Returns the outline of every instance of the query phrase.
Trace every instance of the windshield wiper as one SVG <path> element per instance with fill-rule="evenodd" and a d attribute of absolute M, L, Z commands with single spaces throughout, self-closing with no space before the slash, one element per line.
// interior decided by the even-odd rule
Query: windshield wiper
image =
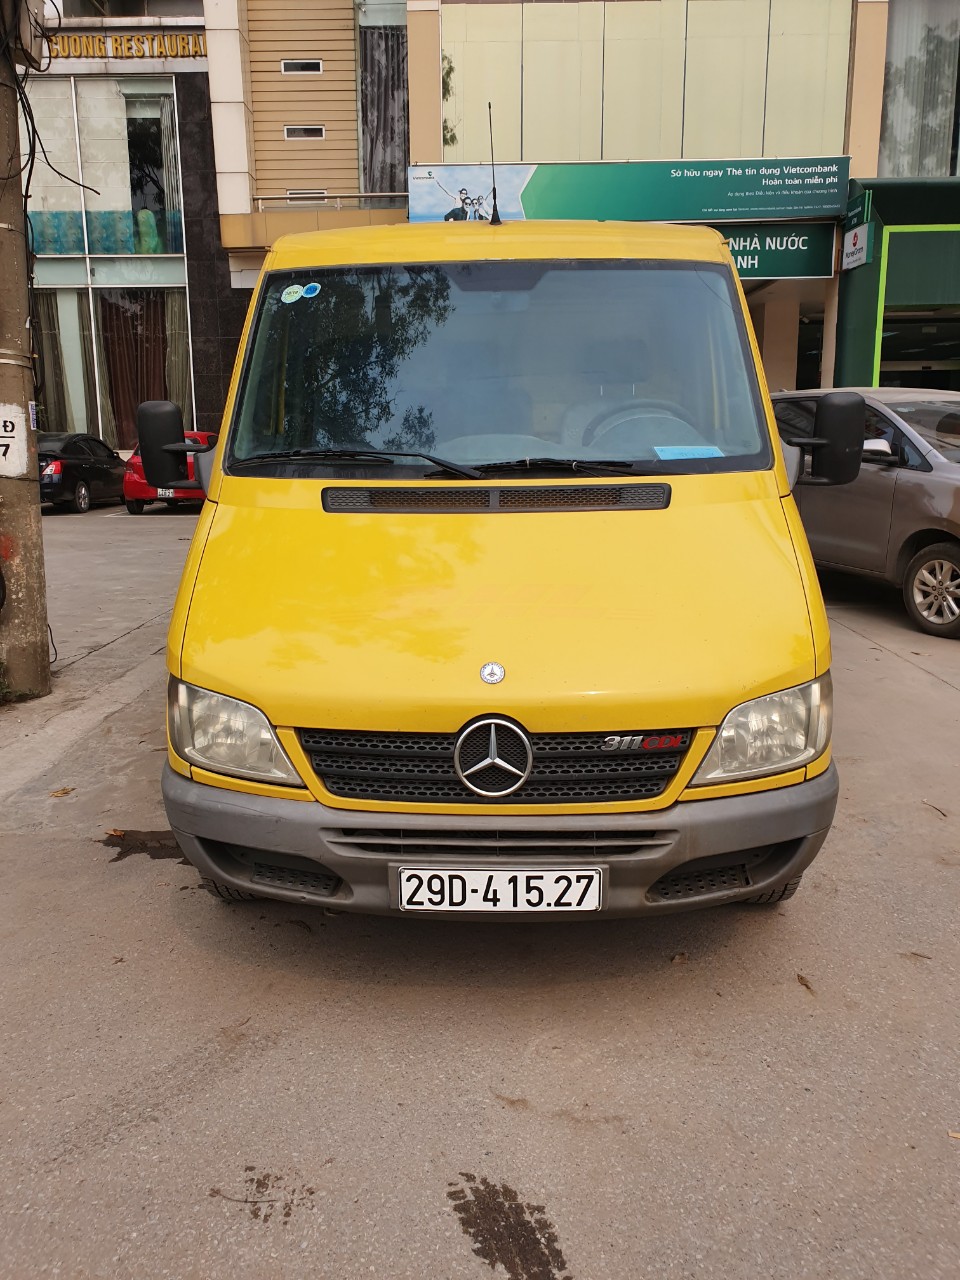
<path fill-rule="evenodd" d="M 498 462 L 478 464 L 478 469 L 485 474 L 504 472 L 535 470 L 552 470 L 562 472 L 578 472 L 589 475 L 615 475 L 620 474 L 635 475 L 656 474 L 653 470 L 642 467 L 638 464 L 628 461 L 575 458 L 541 457 L 539 458 L 522 458 Z"/>
<path fill-rule="evenodd" d="M 481 473 L 472 467 L 452 462 L 426 453 L 388 450 L 340 449 L 299 449 L 278 450 L 259 453 L 243 459 L 235 459 L 231 465 L 237 467 L 250 466 L 260 462 L 292 460 L 326 462 L 376 462 L 385 464 L 396 458 L 413 458 L 428 462 L 441 471 L 471 479 L 481 479 Z"/>

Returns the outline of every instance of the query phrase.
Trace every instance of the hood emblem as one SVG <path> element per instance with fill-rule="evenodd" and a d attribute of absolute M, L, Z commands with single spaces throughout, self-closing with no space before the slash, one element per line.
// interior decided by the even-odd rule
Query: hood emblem
<path fill-rule="evenodd" d="M 478 795 L 490 798 L 504 797 L 518 790 L 529 778 L 533 765 L 533 752 L 530 740 L 521 729 L 508 721 L 493 717 L 483 719 L 466 727 L 458 737 L 454 751 L 454 764 L 457 775 L 466 787 Z"/>
<path fill-rule="evenodd" d="M 481 667 L 480 674 L 481 678 L 485 683 L 492 684 L 498 684 L 505 678 L 505 670 L 503 666 L 496 662 L 488 662 Z"/>

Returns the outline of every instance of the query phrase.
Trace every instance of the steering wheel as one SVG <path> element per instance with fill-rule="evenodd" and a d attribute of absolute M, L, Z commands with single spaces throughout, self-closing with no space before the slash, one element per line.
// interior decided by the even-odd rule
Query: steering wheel
<path fill-rule="evenodd" d="M 600 413 L 585 427 L 581 442 L 586 445 L 602 437 L 624 421 L 664 413 L 685 423 L 696 431 L 697 427 L 683 407 L 671 400 L 645 399 L 626 402 Z"/>

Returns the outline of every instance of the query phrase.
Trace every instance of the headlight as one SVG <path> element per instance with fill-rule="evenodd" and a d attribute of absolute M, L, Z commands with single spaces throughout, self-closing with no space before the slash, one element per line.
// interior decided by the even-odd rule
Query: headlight
<path fill-rule="evenodd" d="M 814 760 L 821 755 L 830 742 L 832 719 L 832 681 L 827 673 L 815 681 L 752 700 L 733 709 L 725 718 L 711 747 L 693 779 L 693 786 L 762 776 L 792 769 Z"/>
<path fill-rule="evenodd" d="M 262 712 L 248 704 L 171 678 L 168 687 L 168 721 L 170 740 L 175 752 L 187 762 L 217 773 L 276 784 L 299 786 L 303 784 L 282 748 L 272 727 Z"/>

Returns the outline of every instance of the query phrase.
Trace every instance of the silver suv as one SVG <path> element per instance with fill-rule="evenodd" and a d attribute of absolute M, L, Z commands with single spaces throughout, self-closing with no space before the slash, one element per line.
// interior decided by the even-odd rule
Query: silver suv
<path fill-rule="evenodd" d="M 849 388 L 862 394 L 866 402 L 866 433 L 861 472 L 854 482 L 838 489 L 799 484 L 794 491 L 814 558 L 819 564 L 884 579 L 902 588 L 905 607 L 915 625 L 931 635 L 960 638 L 960 392 L 900 388 Z M 825 390 L 777 393 L 772 397 L 781 438 L 788 443 L 812 435 L 817 400 Z"/>

